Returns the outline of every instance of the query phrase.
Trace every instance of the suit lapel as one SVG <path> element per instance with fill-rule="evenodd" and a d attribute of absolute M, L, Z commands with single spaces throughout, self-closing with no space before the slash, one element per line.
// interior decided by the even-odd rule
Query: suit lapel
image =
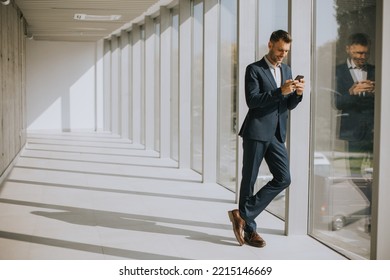
<path fill-rule="evenodd" d="M 375 80 L 375 68 L 371 65 L 367 65 L 367 79 L 373 81 Z"/>
<path fill-rule="evenodd" d="M 268 65 L 264 58 L 262 58 L 261 62 L 262 66 L 261 68 L 265 75 L 268 79 L 271 84 L 272 84 L 274 88 L 277 88 L 277 86 L 274 78 L 272 72 L 271 74 L 271 70 Z"/>
<path fill-rule="evenodd" d="M 351 75 L 353 75 L 348 67 L 348 65 L 346 62 L 343 66 L 343 70 L 345 74 L 346 75 L 342 75 L 348 79 L 348 84 L 352 84 L 355 83 L 355 78 Z"/>
<path fill-rule="evenodd" d="M 287 68 L 285 64 L 281 64 L 281 85 L 283 85 L 287 79 Z"/>

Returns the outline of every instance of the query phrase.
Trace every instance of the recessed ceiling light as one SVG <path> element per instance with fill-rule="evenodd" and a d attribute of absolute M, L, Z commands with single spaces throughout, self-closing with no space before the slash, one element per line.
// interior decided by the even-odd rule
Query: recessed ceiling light
<path fill-rule="evenodd" d="M 107 29 L 105 28 L 88 27 L 87 27 L 78 27 L 73 29 L 77 30 L 92 31 L 107 31 Z"/>
<path fill-rule="evenodd" d="M 97 15 L 79 14 L 75 14 L 74 17 L 74 19 L 78 20 L 91 21 L 115 21 L 120 19 L 121 17 L 121 15 Z"/>

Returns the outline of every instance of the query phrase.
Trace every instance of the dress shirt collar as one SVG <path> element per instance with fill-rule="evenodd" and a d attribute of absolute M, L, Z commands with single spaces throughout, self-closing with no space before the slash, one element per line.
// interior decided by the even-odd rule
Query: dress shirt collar
<path fill-rule="evenodd" d="M 273 69 L 280 68 L 281 66 L 281 64 L 277 64 L 276 66 L 271 63 L 267 57 L 267 55 L 265 55 L 264 58 L 269 67 Z"/>
<path fill-rule="evenodd" d="M 349 59 L 347 59 L 347 63 L 348 69 L 359 69 L 363 71 L 366 71 L 367 70 L 367 66 L 366 64 L 364 65 L 362 66 L 364 67 L 358 68 L 356 65 L 353 60 Z"/>
<path fill-rule="evenodd" d="M 358 68 L 352 60 L 348 59 L 347 60 L 347 64 L 354 82 L 362 81 L 367 79 L 367 67 L 365 64 L 362 68 Z"/>
<path fill-rule="evenodd" d="M 280 64 L 276 65 L 276 66 L 271 63 L 268 59 L 267 56 L 264 56 L 264 58 L 270 69 L 273 77 L 278 88 L 279 87 L 281 86 L 281 68 Z"/>

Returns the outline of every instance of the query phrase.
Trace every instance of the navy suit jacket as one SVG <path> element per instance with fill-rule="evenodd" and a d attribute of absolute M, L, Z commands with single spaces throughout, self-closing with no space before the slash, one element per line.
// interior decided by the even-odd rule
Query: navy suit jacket
<path fill-rule="evenodd" d="M 347 63 L 336 66 L 336 90 L 334 94 L 335 107 L 339 110 L 341 110 L 341 114 L 339 138 L 343 140 L 352 141 L 359 141 L 365 139 L 372 138 L 372 136 L 374 125 L 374 94 L 368 94 L 360 96 L 359 95 L 351 96 L 348 91 L 354 82 L 349 69 Z M 375 81 L 375 66 L 367 64 L 367 80 Z"/>
<path fill-rule="evenodd" d="M 239 133 L 240 136 L 247 139 L 262 141 L 271 141 L 275 134 L 281 142 L 285 142 L 288 116 L 288 110 L 294 109 L 302 99 L 302 95 L 300 96 L 293 92 L 287 96 L 283 96 L 280 87 L 278 88 L 267 62 L 262 57 L 262 59 L 247 66 L 245 77 L 245 92 L 246 102 L 249 109 Z M 283 85 L 285 81 L 292 78 L 291 70 L 289 66 L 285 64 L 281 64 L 281 80 Z"/>

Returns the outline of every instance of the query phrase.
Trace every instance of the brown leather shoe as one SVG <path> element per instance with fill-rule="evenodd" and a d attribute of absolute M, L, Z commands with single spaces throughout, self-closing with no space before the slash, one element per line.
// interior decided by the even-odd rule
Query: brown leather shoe
<path fill-rule="evenodd" d="M 245 241 L 248 245 L 261 248 L 265 246 L 266 244 L 266 242 L 262 239 L 258 233 L 254 231 L 254 232 L 249 233 L 245 233 L 244 235 L 244 239 Z"/>
<path fill-rule="evenodd" d="M 234 209 L 236 210 L 228 211 L 229 218 L 233 225 L 233 231 L 236 237 L 236 238 L 240 245 L 241 247 L 244 243 L 244 234 L 245 220 L 242 219 L 239 213 L 239 211 L 238 209 Z"/>

